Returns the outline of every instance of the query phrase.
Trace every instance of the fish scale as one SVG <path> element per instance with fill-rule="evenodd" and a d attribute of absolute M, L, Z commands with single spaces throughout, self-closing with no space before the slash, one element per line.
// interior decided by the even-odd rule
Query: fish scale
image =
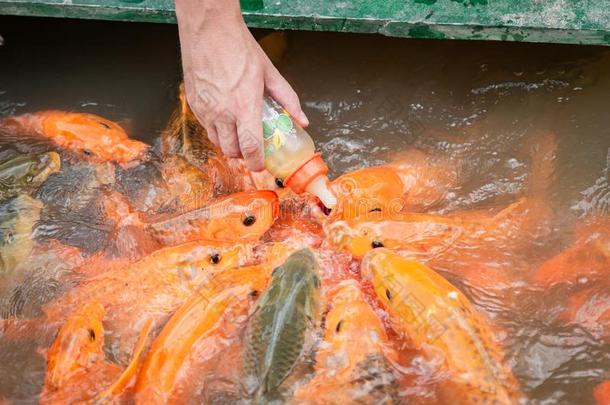
<path fill-rule="evenodd" d="M 270 287 L 260 298 L 248 325 L 245 362 L 245 373 L 256 380 L 255 400 L 260 401 L 271 395 L 276 395 L 283 382 L 290 374 L 304 352 L 307 333 L 313 327 L 318 298 L 319 280 L 316 274 L 317 264 L 310 250 L 305 249 L 294 253 L 280 266 L 274 270 Z"/>

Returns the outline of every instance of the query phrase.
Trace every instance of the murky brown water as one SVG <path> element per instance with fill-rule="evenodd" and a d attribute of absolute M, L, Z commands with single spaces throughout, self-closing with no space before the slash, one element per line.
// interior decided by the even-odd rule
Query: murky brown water
<path fill-rule="evenodd" d="M 556 168 L 547 194 L 556 216 L 547 240 L 514 260 L 522 266 L 514 271 L 523 275 L 568 245 L 571 229 L 589 215 L 610 215 L 610 48 L 468 42 L 410 41 L 373 36 L 314 33 L 290 33 L 288 52 L 279 67 L 300 95 L 311 122 L 310 130 L 331 169 L 332 177 L 351 170 L 388 162 L 396 152 L 415 147 L 428 154 L 461 162 L 459 185 L 450 192 L 438 212 L 475 208 L 501 207 L 524 191 L 530 167 L 528 148 L 539 131 L 553 131 L 557 138 Z M 132 137 L 154 143 L 174 107 L 179 69 L 176 28 L 168 26 L 0 18 L 0 32 L 6 43 L 0 50 L 0 117 L 48 108 L 92 112 L 123 123 Z M 533 291 L 524 280 L 502 299 L 491 298 L 467 283 L 454 279 L 483 311 L 492 316 L 507 333 L 509 360 L 532 403 L 592 404 L 591 390 L 595 384 L 610 377 L 610 350 L 609 343 L 580 327 L 563 323 L 557 318 L 565 306 L 565 290 Z M 43 371 L 39 362 L 29 361 L 27 345 L 11 344 L 0 352 L 0 395 L 26 402 L 34 400 Z M 12 376 L 13 367 L 21 368 L 23 380 Z"/>

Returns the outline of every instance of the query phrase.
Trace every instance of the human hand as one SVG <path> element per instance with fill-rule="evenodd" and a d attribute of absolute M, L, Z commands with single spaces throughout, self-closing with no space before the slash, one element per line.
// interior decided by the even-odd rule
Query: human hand
<path fill-rule="evenodd" d="M 273 65 L 250 33 L 242 18 L 238 0 L 176 0 L 176 13 L 178 21 L 187 101 L 196 116 L 207 131 L 209 139 L 229 157 L 243 157 L 250 170 L 259 171 L 264 168 L 262 128 L 262 106 L 264 91 L 271 96 L 286 109 L 301 126 L 307 126 L 308 120 L 301 108 L 298 97 L 292 88 Z"/>

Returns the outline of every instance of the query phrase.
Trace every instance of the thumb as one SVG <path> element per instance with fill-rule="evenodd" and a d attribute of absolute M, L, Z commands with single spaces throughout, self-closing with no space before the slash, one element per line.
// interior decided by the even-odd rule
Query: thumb
<path fill-rule="evenodd" d="M 299 99 L 296 93 L 275 67 L 270 62 L 265 74 L 265 88 L 268 94 L 272 96 L 277 102 L 285 108 L 288 112 L 297 122 L 300 126 L 305 127 L 309 124 L 309 120 L 302 110 Z"/>

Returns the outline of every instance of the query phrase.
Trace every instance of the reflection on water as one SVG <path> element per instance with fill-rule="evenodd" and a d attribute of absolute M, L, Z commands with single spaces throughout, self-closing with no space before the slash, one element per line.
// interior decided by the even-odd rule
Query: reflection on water
<path fill-rule="evenodd" d="M 607 48 L 547 45 L 399 40 L 374 36 L 315 33 L 289 33 L 289 49 L 279 67 L 298 92 L 310 121 L 310 131 L 335 177 L 348 171 L 405 158 L 405 151 L 417 149 L 436 162 L 449 162 L 459 178 L 433 212 L 444 214 L 467 209 L 497 211 L 528 191 L 534 160 L 532 156 L 540 134 L 554 132 L 557 142 L 552 177 L 545 179 L 545 201 L 554 213 L 552 226 L 546 235 L 502 264 L 502 258 L 494 257 L 494 263 L 515 278 L 502 287 L 496 279 L 462 277 L 452 272 L 452 263 L 438 264 L 438 269 L 465 291 L 479 309 L 487 313 L 505 334 L 510 363 L 532 403 L 592 403 L 592 386 L 610 376 L 610 351 L 607 339 L 593 329 L 564 322 L 567 298 L 583 287 L 532 288 L 528 277 L 541 263 L 574 244 L 573 229 L 591 216 L 608 217 L 610 200 L 610 52 Z M 174 105 L 179 69 L 176 28 L 169 26 L 0 18 L 0 33 L 6 42 L 0 49 L 0 117 L 50 108 L 90 112 L 121 122 L 133 137 L 154 144 Z M 60 212 L 82 210 L 84 228 L 66 228 L 48 220 L 39 232 L 52 234 L 63 242 L 89 252 L 108 233 L 102 212 L 86 204 L 104 190 L 106 176 L 71 162 L 60 175 L 53 178 L 39 190 L 37 196 Z M 36 398 L 44 366 L 42 358 L 28 350 L 30 343 L 7 340 L 0 342 L 0 392 L 6 397 L 29 403 Z M 31 296 L 59 293 L 42 287 L 67 270 L 57 266 L 39 278 Z M 72 188 L 91 199 L 70 200 L 70 188 L 57 189 L 54 183 L 68 185 L 60 176 L 79 179 Z M 578 282 L 608 295 L 608 283 L 584 280 Z M 19 380 L 5 364 L 20 364 Z M 10 156 L 12 148 L 4 146 L 2 157 Z"/>

